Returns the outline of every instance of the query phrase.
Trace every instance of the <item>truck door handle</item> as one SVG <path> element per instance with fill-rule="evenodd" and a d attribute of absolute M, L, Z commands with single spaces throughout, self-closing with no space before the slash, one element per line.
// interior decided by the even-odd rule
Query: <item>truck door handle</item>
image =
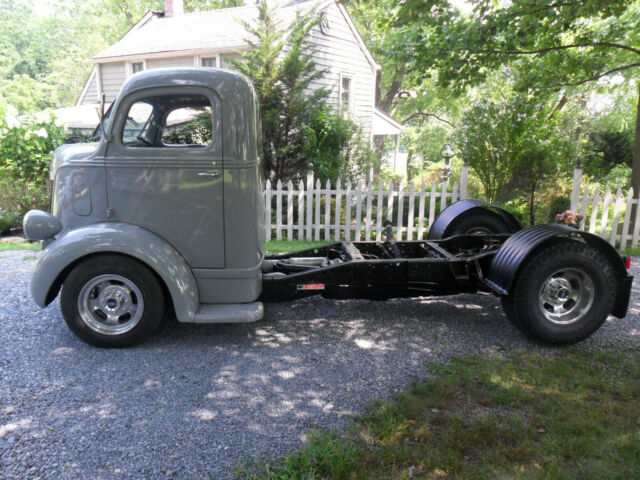
<path fill-rule="evenodd" d="M 196 175 L 201 176 L 218 177 L 219 175 L 219 173 L 217 172 L 200 172 Z"/>

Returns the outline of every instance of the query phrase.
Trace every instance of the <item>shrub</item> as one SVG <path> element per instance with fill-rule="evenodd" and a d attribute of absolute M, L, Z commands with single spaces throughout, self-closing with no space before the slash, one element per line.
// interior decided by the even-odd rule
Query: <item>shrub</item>
<path fill-rule="evenodd" d="M 71 129 L 66 135 L 64 142 L 65 144 L 84 143 L 91 141 L 92 135 L 91 133 L 83 133 L 81 130 Z"/>
<path fill-rule="evenodd" d="M 14 213 L 8 212 L 0 212 L 0 234 L 7 233 L 16 223 L 20 216 Z"/>
<path fill-rule="evenodd" d="M 211 114 L 201 114 L 186 123 L 170 127 L 163 132 L 162 140 L 164 144 L 185 145 L 205 145 L 211 143 Z"/>
<path fill-rule="evenodd" d="M 0 176 L 16 180 L 45 184 L 47 180 L 51 153 L 56 147 L 64 143 L 64 133 L 62 127 L 57 125 L 54 117 L 47 113 L 40 113 L 29 116 L 17 117 L 15 109 L 7 107 L 4 114 L 0 114 Z"/>
<path fill-rule="evenodd" d="M 552 199 L 549 205 L 549 210 L 548 221 L 552 222 L 556 221 L 556 215 L 560 213 L 564 212 L 570 209 L 571 200 L 567 197 L 563 196 L 559 196 Z"/>
<path fill-rule="evenodd" d="M 312 111 L 307 125 L 303 130 L 302 155 L 314 165 L 314 175 L 324 184 L 328 179 L 334 182 L 339 178 L 343 181 L 351 181 L 365 176 L 368 170 L 375 160 L 375 153 L 361 129 L 352 121 L 342 117 L 328 107 L 320 107 Z"/>
<path fill-rule="evenodd" d="M 619 188 L 625 188 L 630 185 L 632 169 L 626 165 L 615 165 L 601 180 L 601 184 L 603 184 L 605 188 L 608 187 L 613 190 L 617 190 Z"/>
<path fill-rule="evenodd" d="M 48 210 L 50 205 L 50 188 L 49 183 L 41 184 L 34 182 L 24 181 L 16 181 L 6 178 L 0 178 L 0 212 L 11 212 L 22 215 L 31 209 L 37 209 Z"/>

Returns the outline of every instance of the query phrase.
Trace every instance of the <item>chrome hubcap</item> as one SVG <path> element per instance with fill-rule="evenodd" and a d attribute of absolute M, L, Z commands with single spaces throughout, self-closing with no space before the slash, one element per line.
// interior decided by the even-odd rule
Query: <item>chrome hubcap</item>
<path fill-rule="evenodd" d="M 118 335 L 128 332 L 136 326 L 142 317 L 144 306 L 142 295 L 136 285 L 126 278 L 118 275 L 109 274 L 98 276 L 89 281 L 82 289 L 78 298 L 78 310 L 81 318 L 88 327 L 99 333 L 107 335 Z"/>
<path fill-rule="evenodd" d="M 595 293 L 593 281 L 583 270 L 575 268 L 565 268 L 557 271 L 548 277 L 542 286 L 539 295 L 539 304 L 544 317 L 553 323 L 565 325 L 573 323 L 581 319 L 590 309 L 594 301 Z"/>

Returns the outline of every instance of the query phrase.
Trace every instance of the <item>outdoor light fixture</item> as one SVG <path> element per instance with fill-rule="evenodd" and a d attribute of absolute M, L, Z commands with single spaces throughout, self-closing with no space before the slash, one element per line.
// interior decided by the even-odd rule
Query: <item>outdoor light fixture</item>
<path fill-rule="evenodd" d="M 455 149 L 448 143 L 444 144 L 440 152 L 441 157 L 445 160 L 445 165 L 441 170 L 441 174 L 446 181 L 451 175 L 451 169 L 450 162 L 451 158 L 456 155 Z"/>

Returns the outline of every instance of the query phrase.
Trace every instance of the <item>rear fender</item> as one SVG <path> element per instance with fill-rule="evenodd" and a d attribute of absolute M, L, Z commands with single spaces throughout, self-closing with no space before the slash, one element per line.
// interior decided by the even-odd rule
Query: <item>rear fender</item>
<path fill-rule="evenodd" d="M 621 256 L 609 243 L 596 235 L 590 233 L 577 230 L 571 227 L 559 224 L 546 224 L 532 227 L 519 231 L 506 240 L 492 260 L 489 271 L 484 281 L 494 292 L 500 295 L 509 295 L 520 272 L 530 257 L 545 245 L 558 238 L 568 238 L 584 242 L 601 252 L 609 261 L 618 279 L 618 285 L 615 302 L 612 314 L 620 318 L 625 316 L 628 304 L 631 285 L 631 278 L 628 274 Z"/>
<path fill-rule="evenodd" d="M 177 319 L 182 322 L 193 322 L 199 303 L 198 288 L 190 267 L 174 248 L 161 238 L 147 230 L 134 225 L 121 223 L 103 223 L 86 226 L 67 232 L 50 244 L 44 251 L 35 265 L 31 282 L 32 297 L 39 306 L 44 307 L 54 299 L 71 266 L 88 256 L 103 253 L 118 253 L 134 257 L 148 266 L 160 277 L 166 286 L 173 302 Z"/>
<path fill-rule="evenodd" d="M 450 224 L 458 217 L 463 214 L 472 213 L 471 211 L 481 209 L 487 209 L 499 215 L 509 226 L 512 232 L 516 232 L 522 228 L 520 224 L 512 214 L 500 207 L 477 199 L 465 199 L 456 202 L 445 208 L 436 218 L 429 231 L 428 238 L 431 240 L 436 240 L 444 238 L 448 235 L 446 232 Z"/>

